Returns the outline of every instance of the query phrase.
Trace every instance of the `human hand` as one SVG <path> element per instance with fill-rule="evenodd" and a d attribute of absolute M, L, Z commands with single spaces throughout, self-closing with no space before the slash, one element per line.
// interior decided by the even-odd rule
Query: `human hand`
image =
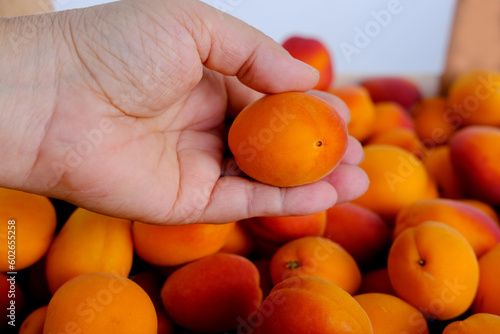
<path fill-rule="evenodd" d="M 274 41 L 242 22 L 200 2 L 165 0 L 125 1 L 29 19 L 34 22 L 45 19 L 45 28 L 40 31 L 51 36 L 51 44 L 34 43 L 26 54 L 36 56 L 46 75 L 36 74 L 44 84 L 44 96 L 30 97 L 32 103 L 18 102 L 18 106 L 37 106 L 33 109 L 18 107 L 15 121 L 8 117 L 3 118 L 2 128 L 11 128 L 9 121 L 19 128 L 29 126 L 29 133 L 6 132 L 12 145 L 0 150 L 2 157 L 18 157 L 23 167 L 14 171 L 8 166 L 1 170 L 0 185 L 60 198 L 80 206 L 109 215 L 158 224 L 211 223 L 229 222 L 253 216 L 278 216 L 307 214 L 324 210 L 340 201 L 346 201 L 359 196 L 367 189 L 367 176 L 356 166 L 363 159 L 361 145 L 352 138 L 342 164 L 323 180 L 307 185 L 289 188 L 276 188 L 225 171 L 223 133 L 227 110 L 237 110 L 264 94 L 295 90 L 304 91 L 311 89 L 318 79 L 318 74 L 307 66 L 293 59 Z M 349 118 L 347 108 L 337 98 L 325 93 L 313 92 L 334 105 L 345 118 Z"/>

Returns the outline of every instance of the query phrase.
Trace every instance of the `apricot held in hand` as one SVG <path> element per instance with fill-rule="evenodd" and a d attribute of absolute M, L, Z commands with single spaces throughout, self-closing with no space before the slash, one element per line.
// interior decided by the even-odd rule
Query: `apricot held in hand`
<path fill-rule="evenodd" d="M 240 169 L 249 176 L 258 181 L 276 186 L 283 187 L 295 186 L 310 183 L 318 180 L 330 173 L 338 164 L 342 158 L 347 148 L 347 130 L 345 122 L 335 109 L 326 102 L 309 94 L 297 92 L 290 92 L 265 96 L 244 108 L 236 118 L 230 128 L 228 138 L 229 147 Z"/>

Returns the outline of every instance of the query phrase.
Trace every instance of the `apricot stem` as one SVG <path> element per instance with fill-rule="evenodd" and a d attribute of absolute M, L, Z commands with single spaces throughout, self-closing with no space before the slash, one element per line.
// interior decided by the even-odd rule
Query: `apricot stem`
<path fill-rule="evenodd" d="M 322 146 L 322 142 L 320 141 L 318 141 L 314 144 L 318 147 Z"/>
<path fill-rule="evenodd" d="M 285 267 L 288 269 L 295 269 L 299 267 L 299 263 L 296 261 L 290 261 L 286 263 Z"/>
<path fill-rule="evenodd" d="M 419 265 L 424 266 L 426 262 L 424 261 L 426 260 L 420 259 L 418 262 Z"/>

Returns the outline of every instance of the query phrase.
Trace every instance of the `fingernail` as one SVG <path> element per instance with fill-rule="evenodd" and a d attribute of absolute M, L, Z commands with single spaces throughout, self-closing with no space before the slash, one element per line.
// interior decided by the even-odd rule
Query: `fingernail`
<path fill-rule="evenodd" d="M 315 68 L 308 64 L 295 58 L 294 59 L 295 61 L 302 64 L 302 66 L 309 68 L 311 72 L 312 72 L 316 75 L 319 75 L 319 71 Z"/>

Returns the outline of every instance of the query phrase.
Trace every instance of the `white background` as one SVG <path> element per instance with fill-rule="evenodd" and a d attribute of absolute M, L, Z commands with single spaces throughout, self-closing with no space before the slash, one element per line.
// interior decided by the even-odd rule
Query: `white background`
<path fill-rule="evenodd" d="M 441 74 L 444 69 L 456 0 L 287 0 L 202 0 L 237 17 L 256 27 L 277 41 L 282 42 L 291 35 L 320 38 L 329 48 L 335 61 L 335 70 L 340 75 L 355 77 L 381 75 L 431 76 L 435 77 Z M 56 10 L 83 7 L 109 2 L 104 0 L 55 0 Z M 391 5 L 398 9 L 398 14 L 391 14 L 390 20 L 385 17 L 384 26 L 376 21 L 374 13 L 386 13 Z M 343 53 L 340 46 L 348 44 L 357 48 L 357 53 L 353 53 L 347 58 Z M 370 29 L 369 43 L 360 43 L 359 29 L 365 33 Z"/>

